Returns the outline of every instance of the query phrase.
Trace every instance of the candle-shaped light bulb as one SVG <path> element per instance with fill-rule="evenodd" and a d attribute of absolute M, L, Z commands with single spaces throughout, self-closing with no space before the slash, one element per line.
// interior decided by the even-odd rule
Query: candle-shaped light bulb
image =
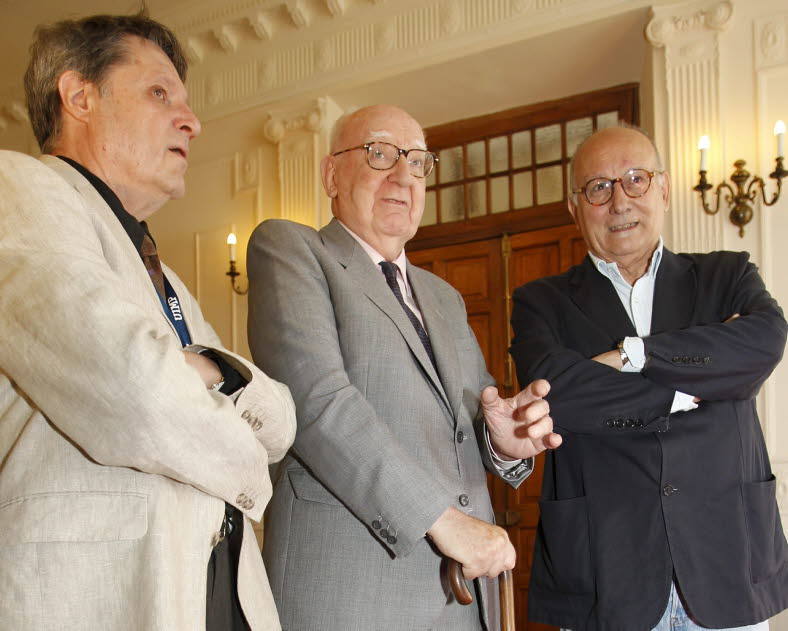
<path fill-rule="evenodd" d="M 226 242 L 228 246 L 229 250 L 229 255 L 230 261 L 234 262 L 236 259 L 236 249 L 237 239 L 235 233 L 232 232 L 228 234 Z"/>
<path fill-rule="evenodd" d="M 698 144 L 698 148 L 700 152 L 700 171 L 707 171 L 707 151 L 710 145 L 710 141 L 708 135 L 703 135 L 699 140 Z"/>
<path fill-rule="evenodd" d="M 786 130 L 786 126 L 783 120 L 778 120 L 775 124 L 774 129 L 774 133 L 777 139 L 777 157 L 784 157 L 784 138 Z"/>

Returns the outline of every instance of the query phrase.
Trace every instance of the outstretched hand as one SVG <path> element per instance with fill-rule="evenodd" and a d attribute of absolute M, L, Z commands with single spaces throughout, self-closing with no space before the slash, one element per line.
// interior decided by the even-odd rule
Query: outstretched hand
<path fill-rule="evenodd" d="M 533 382 L 513 397 L 506 399 L 500 397 L 496 387 L 490 386 L 484 389 L 481 394 L 482 408 L 493 448 L 500 457 L 513 460 L 532 457 L 547 449 L 554 449 L 560 446 L 563 437 L 553 432 L 553 422 L 549 414 L 549 403 L 543 398 L 549 393 L 550 385 L 546 380 L 541 379 Z"/>

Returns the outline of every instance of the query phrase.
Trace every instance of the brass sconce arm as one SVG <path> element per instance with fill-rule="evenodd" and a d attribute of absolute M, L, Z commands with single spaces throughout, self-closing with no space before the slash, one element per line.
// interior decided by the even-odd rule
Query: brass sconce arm
<path fill-rule="evenodd" d="M 764 179 L 756 175 L 750 179 L 751 175 L 744 167 L 746 163 L 743 159 L 734 162 L 735 169 L 729 179 L 735 185 L 735 189 L 727 182 L 720 183 L 715 190 L 716 201 L 713 209 L 707 202 L 706 193 L 714 186 L 707 181 L 705 169 L 699 172 L 699 182 L 693 189 L 700 194 L 703 209 L 707 214 L 714 215 L 719 211 L 721 199 L 724 191 L 725 202 L 731 208 L 729 216 L 730 221 L 739 228 L 739 236 L 744 237 L 744 226 L 752 220 L 753 214 L 752 204 L 756 201 L 759 189 L 765 206 L 773 206 L 780 197 L 782 180 L 788 173 L 783 167 L 783 157 L 776 158 L 776 168 L 769 177 L 776 180 L 777 187 L 771 198 L 767 199 Z"/>
<path fill-rule="evenodd" d="M 230 262 L 230 267 L 228 272 L 225 274 L 231 278 L 231 285 L 232 289 L 236 294 L 241 295 L 245 295 L 249 292 L 248 283 L 246 289 L 242 290 L 236 286 L 236 277 L 240 276 L 240 274 L 236 268 L 235 261 L 231 259 Z"/>

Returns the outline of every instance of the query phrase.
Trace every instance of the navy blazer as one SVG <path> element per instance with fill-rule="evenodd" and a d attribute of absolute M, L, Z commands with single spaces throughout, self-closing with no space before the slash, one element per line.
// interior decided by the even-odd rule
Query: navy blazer
<path fill-rule="evenodd" d="M 775 499 L 775 484 L 753 398 L 783 355 L 787 326 L 781 309 L 767 291 L 747 253 L 674 254 L 665 249 L 656 280 L 650 337 L 644 338 L 647 364 L 641 373 L 622 373 L 589 358 L 614 348 L 624 337 L 638 335 L 610 281 L 597 271 L 589 258 L 560 276 L 541 279 L 519 288 L 514 294 L 512 354 L 521 384 L 545 377 L 553 385 L 548 398 L 556 430 L 564 436 L 564 445 L 546 455 L 541 507 L 529 595 L 529 619 L 574 630 L 639 631 L 652 629 L 665 610 L 673 574 L 695 621 L 712 628 L 736 627 L 764 620 L 788 606 L 788 550 Z M 676 389 L 702 398 L 697 410 L 669 414 Z M 741 317 L 725 323 L 733 313 Z"/>

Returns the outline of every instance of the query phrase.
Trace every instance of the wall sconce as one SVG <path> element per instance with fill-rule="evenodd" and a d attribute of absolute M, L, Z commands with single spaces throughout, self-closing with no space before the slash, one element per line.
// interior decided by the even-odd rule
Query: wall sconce
<path fill-rule="evenodd" d="M 750 181 L 750 173 L 743 168 L 746 164 L 744 160 L 735 160 L 734 165 L 735 169 L 729 179 L 736 185 L 736 192 L 728 182 L 721 182 L 715 189 L 716 203 L 713 209 L 706 202 L 706 192 L 714 186 L 706 181 L 707 153 L 710 144 L 708 136 L 702 136 L 698 144 L 700 155 L 699 182 L 692 190 L 699 191 L 704 211 L 708 214 L 714 215 L 719 211 L 722 189 L 726 189 L 725 200 L 731 209 L 729 216 L 731 222 L 739 228 L 739 236 L 744 237 L 744 226 L 751 221 L 753 214 L 751 203 L 755 201 L 759 188 L 765 206 L 772 206 L 778 201 L 781 190 L 781 181 L 788 173 L 783 167 L 784 151 L 784 138 L 786 127 L 784 121 L 780 120 L 775 124 L 774 131 L 777 141 L 777 148 L 776 169 L 768 176 L 777 181 L 777 189 L 770 201 L 767 199 L 764 180 L 755 174 Z"/>
<path fill-rule="evenodd" d="M 225 274 L 231 278 L 231 285 L 233 290 L 236 294 L 243 295 L 247 294 L 249 290 L 247 285 L 246 290 L 241 290 L 236 287 L 236 277 L 240 276 L 240 274 L 236 269 L 236 250 L 237 238 L 234 232 L 228 234 L 226 242 L 229 250 L 229 271 Z"/>

